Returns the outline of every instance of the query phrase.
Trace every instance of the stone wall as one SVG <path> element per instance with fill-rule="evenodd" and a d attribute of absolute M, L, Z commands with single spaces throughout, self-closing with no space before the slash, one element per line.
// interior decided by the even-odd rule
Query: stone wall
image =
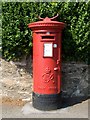
<path fill-rule="evenodd" d="M 0 63 L 1 65 L 0 67 L 1 79 L 0 83 L 2 84 L 2 96 L 5 97 L 9 97 L 15 99 L 20 99 L 25 100 L 32 101 L 31 92 L 32 94 L 32 82 L 33 84 L 32 75 L 32 62 L 30 59 L 30 64 L 28 64 L 28 68 L 27 70 L 27 66 L 26 62 L 22 63 L 17 63 L 11 62 L 13 61 L 8 62 L 2 59 L 0 59 Z M 62 96 L 67 98 L 68 97 L 87 97 L 89 94 L 87 93 L 90 93 L 88 88 L 90 87 L 88 77 L 89 74 L 88 69 L 88 65 L 87 65 L 83 63 L 70 62 L 68 63 L 62 63 Z"/>
<path fill-rule="evenodd" d="M 31 73 L 27 72 L 26 68 L 26 64 L 25 63 L 15 62 L 17 63 L 11 62 L 13 61 L 8 62 L 2 59 L 0 59 L 0 82 L 2 85 L 2 91 L 0 91 L 0 97 L 1 95 L 4 101 L 1 102 L 8 102 L 13 100 L 17 101 L 15 100 L 19 101 L 17 100 L 24 101 L 31 101 L 32 99 L 31 95 L 32 91 L 32 68 L 31 66 L 29 70 L 30 72 Z M 16 102 L 15 103 L 16 105 Z"/>
<path fill-rule="evenodd" d="M 79 63 L 71 62 L 69 63 L 63 63 L 62 66 L 62 86 L 63 96 L 68 97 L 85 97 L 83 96 L 87 97 L 89 94 L 89 86 L 90 88 L 88 76 L 89 75 L 88 70 L 88 65 L 87 65 L 83 63 Z"/>

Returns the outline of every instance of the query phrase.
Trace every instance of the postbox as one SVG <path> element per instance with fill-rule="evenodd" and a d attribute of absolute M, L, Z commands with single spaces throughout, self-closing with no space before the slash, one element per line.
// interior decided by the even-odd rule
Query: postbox
<path fill-rule="evenodd" d="M 63 22 L 59 22 L 55 20 L 58 15 L 52 18 L 47 18 L 49 17 L 43 18 L 39 17 L 41 21 L 35 22 L 28 24 L 28 27 L 32 30 L 33 36 L 33 92 L 32 97 L 33 99 L 32 104 L 33 102 L 33 107 L 42 110 L 49 110 L 58 109 L 59 106 L 60 108 L 61 98 L 61 37 L 62 31 L 65 25 Z"/>

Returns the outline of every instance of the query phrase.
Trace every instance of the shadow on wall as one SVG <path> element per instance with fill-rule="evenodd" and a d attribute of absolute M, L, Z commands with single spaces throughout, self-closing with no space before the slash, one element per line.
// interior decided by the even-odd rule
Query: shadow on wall
<path fill-rule="evenodd" d="M 89 92 L 90 85 L 88 79 L 88 65 L 87 65 L 83 63 L 70 62 L 68 63 L 63 63 L 62 66 L 62 97 L 63 107 L 65 107 L 73 105 L 81 102 L 88 99 L 89 97 L 90 99 L 90 90 Z"/>
<path fill-rule="evenodd" d="M 62 63 L 62 68 L 61 66 L 62 70 L 62 97 L 63 107 L 64 107 L 76 104 L 88 99 L 89 97 L 90 99 L 90 85 L 88 79 L 88 65 L 83 63 L 69 62 L 64 62 L 66 63 Z M 31 55 L 26 61 L 26 66 L 24 68 L 26 67 L 27 73 L 28 71 L 31 75 L 32 73 L 32 64 Z"/>

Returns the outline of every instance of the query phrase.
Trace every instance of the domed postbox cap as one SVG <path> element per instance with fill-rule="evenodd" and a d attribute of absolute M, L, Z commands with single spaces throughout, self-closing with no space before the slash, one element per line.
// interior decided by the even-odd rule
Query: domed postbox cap
<path fill-rule="evenodd" d="M 37 30 L 49 30 L 47 29 L 53 30 L 54 29 L 58 31 L 62 30 L 65 26 L 65 23 L 56 21 L 55 19 L 59 16 L 58 15 L 52 18 L 47 18 L 49 17 L 43 18 L 39 17 L 40 21 L 36 22 L 35 22 L 28 24 L 28 27 L 32 29 L 30 30 L 34 30 L 32 31 Z"/>

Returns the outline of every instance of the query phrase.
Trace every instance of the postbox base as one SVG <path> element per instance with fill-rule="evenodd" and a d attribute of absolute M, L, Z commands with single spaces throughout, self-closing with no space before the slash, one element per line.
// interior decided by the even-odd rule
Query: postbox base
<path fill-rule="evenodd" d="M 46 94 L 38 94 L 33 92 L 32 99 L 33 97 L 33 103 L 32 103 L 34 108 L 41 110 L 47 111 L 48 110 L 53 110 L 61 108 L 61 100 L 62 102 L 61 97 L 61 93 L 57 94 L 48 94 L 50 95 Z"/>

